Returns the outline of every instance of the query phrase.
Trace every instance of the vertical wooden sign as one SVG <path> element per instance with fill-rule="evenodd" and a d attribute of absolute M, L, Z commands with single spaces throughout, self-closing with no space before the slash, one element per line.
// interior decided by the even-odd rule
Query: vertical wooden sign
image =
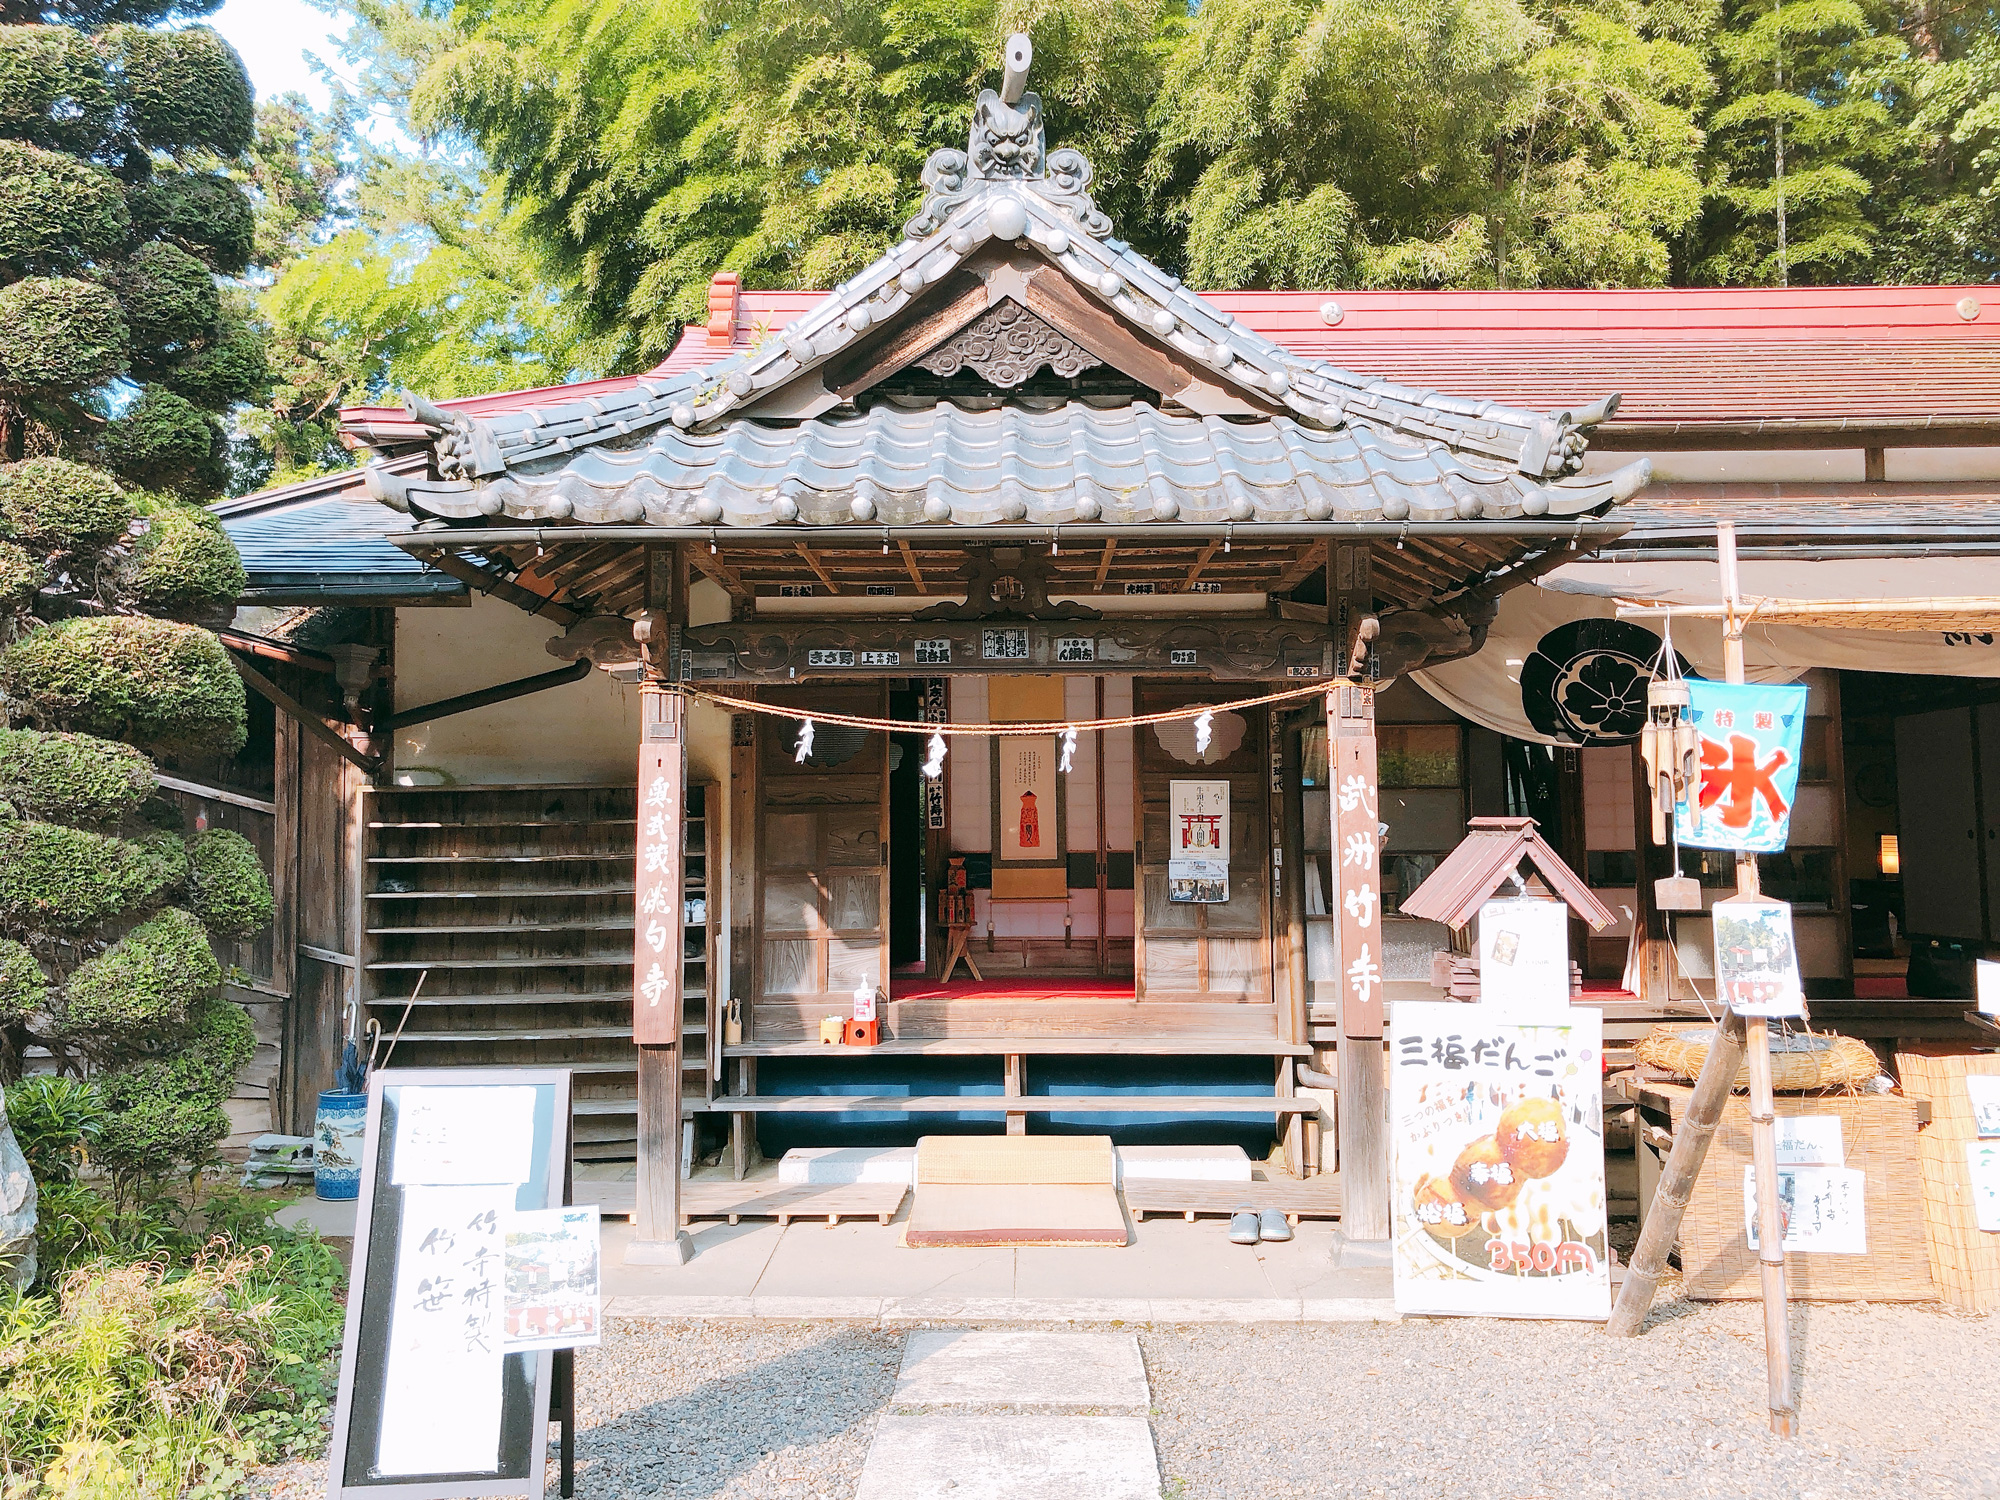
<path fill-rule="evenodd" d="M 1380 811 L 1372 688 L 1365 684 L 1342 684 L 1329 695 L 1329 793 L 1332 810 L 1334 885 L 1340 936 L 1341 1023 L 1343 1036 L 1381 1038 L 1383 1031 Z"/>
<path fill-rule="evenodd" d="M 684 867 L 686 752 L 681 699 L 651 679 L 642 682 L 642 720 L 638 775 L 638 817 L 634 970 L 634 1041 L 641 1046 L 676 1046 L 680 1040 L 682 1005 L 681 925 Z"/>
<path fill-rule="evenodd" d="M 1389 1145 L 1383 1047 L 1385 970 L 1383 944 L 1380 808 L 1372 684 L 1348 681 L 1338 684 L 1327 697 L 1329 762 L 1328 779 L 1338 943 L 1336 961 L 1341 1000 L 1341 1038 L 1338 1057 L 1338 1144 L 1344 1199 L 1342 1234 L 1345 1241 L 1376 1242 L 1389 1239 Z"/>

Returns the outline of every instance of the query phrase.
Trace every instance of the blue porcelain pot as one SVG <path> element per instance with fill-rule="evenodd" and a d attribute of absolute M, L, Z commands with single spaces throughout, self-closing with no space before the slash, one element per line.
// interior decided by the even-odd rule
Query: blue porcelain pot
<path fill-rule="evenodd" d="M 352 1200 L 358 1198 L 367 1109 L 367 1094 L 332 1090 L 319 1094 L 314 1133 L 315 1196 L 323 1200 Z"/>

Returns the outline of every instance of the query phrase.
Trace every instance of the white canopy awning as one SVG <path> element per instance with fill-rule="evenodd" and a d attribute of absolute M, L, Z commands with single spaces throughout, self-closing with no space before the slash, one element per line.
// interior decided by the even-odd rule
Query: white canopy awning
<path fill-rule="evenodd" d="M 1588 561 L 1565 565 L 1529 587 L 1505 594 L 1484 648 L 1475 656 L 1411 674 L 1421 687 L 1462 717 L 1508 736 L 1540 743 L 1563 743 L 1536 729 L 1525 713 L 1519 684 L 1523 666 L 1547 633 L 1573 621 L 1617 618 L 1619 600 L 1700 606 L 1720 604 L 1719 569 L 1708 561 Z M 1958 600 L 1945 618 L 1965 625 L 1981 625 L 1980 611 L 2000 619 L 1999 571 L 1990 557 L 1810 560 L 1744 560 L 1739 566 L 1740 589 L 1746 604 L 1769 599 L 1779 620 L 1802 617 L 1781 604 L 1836 600 L 1856 607 L 1829 618 L 1871 619 L 1868 604 L 1881 604 L 1880 617 L 1910 624 L 1910 601 Z M 1926 675 L 2000 677 L 2000 629 L 1872 629 L 1762 621 L 1753 614 L 1745 630 L 1746 673 L 1752 681 L 1789 681 L 1811 667 Z M 1720 619 L 1683 617 L 1672 620 L 1672 642 L 1681 656 L 1703 675 L 1722 676 Z M 1666 620 L 1643 617 L 1633 622 L 1663 634 Z"/>

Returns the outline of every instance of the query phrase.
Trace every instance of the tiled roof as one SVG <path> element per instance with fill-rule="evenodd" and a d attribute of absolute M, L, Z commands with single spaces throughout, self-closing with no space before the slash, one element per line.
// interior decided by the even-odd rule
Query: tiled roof
<path fill-rule="evenodd" d="M 358 470 L 304 481 L 210 507 L 238 548 L 249 580 L 242 603 L 314 602 L 323 598 L 365 603 L 369 598 L 448 597 L 465 593 L 465 585 L 427 566 L 385 538 L 388 531 L 401 528 L 399 519 L 366 496 L 363 473 Z M 401 468 L 420 468 L 422 464 L 405 461 Z"/>
<path fill-rule="evenodd" d="M 1625 397 L 1609 427 L 1627 431 L 1644 425 L 1975 417 L 2000 423 L 2000 287 L 1872 287 L 1554 291 L 1208 291 L 1202 298 L 1257 334 L 1299 356 L 1458 395 L 1478 394 L 1519 407 L 1559 410 L 1581 392 L 1620 391 Z M 729 344 L 719 345 L 702 326 L 692 327 L 656 373 L 668 376 L 696 368 L 731 348 L 745 348 L 811 306 L 823 292 L 745 291 L 736 300 Z"/>
<path fill-rule="evenodd" d="M 1435 523 L 1578 515 L 1622 501 L 1647 480 L 1643 461 L 1605 480 L 1575 480 L 1590 429 L 1616 409 L 1615 395 L 1543 412 L 1429 391 L 1298 354 L 1186 288 L 1117 238 L 1090 196 L 1091 166 L 1074 150 L 1046 150 L 1036 96 L 1005 103 L 989 91 L 978 99 L 967 152 L 935 151 L 923 169 L 927 196 L 901 241 L 865 270 L 774 328 L 755 325 L 739 340 L 742 301 L 732 278 L 717 278 L 700 344 L 716 358 L 693 368 L 671 365 L 637 380 L 439 406 L 412 395 L 401 410 L 348 413 L 349 431 L 371 444 L 429 446 L 431 477 L 371 471 L 370 494 L 420 521 L 761 526 L 799 521 L 916 523 L 1348 520 Z M 897 358 L 904 364 L 946 340 L 980 339 L 989 359 L 1004 336 L 972 331 L 1004 303 L 1009 340 L 1031 326 L 1067 357 L 1143 369 L 1174 411 L 1101 406 L 1084 398 L 1008 401 L 999 413 L 963 411 L 951 403 L 854 413 L 819 372 L 911 320 L 951 308 L 953 324 Z M 1000 377 L 1009 388 L 1037 366 Z"/>
<path fill-rule="evenodd" d="M 664 424 L 633 445 L 582 447 L 561 466 L 515 470 L 455 497 L 411 486 L 422 508 L 445 515 L 499 514 L 522 520 L 741 526 L 793 520 L 821 526 L 864 520 L 901 525 L 949 519 L 962 524 L 1155 521 L 1444 520 L 1581 515 L 1629 495 L 1643 476 L 1637 471 L 1543 485 L 1499 466 L 1468 464 L 1442 446 L 1356 423 L 1329 430 L 1283 418 L 1251 423 L 1171 414 L 1142 403 L 1100 409 L 1073 402 L 1047 412 L 1012 407 L 977 412 L 942 403 L 913 411 L 882 404 L 863 414 L 783 426 L 744 421 L 689 432 Z"/>

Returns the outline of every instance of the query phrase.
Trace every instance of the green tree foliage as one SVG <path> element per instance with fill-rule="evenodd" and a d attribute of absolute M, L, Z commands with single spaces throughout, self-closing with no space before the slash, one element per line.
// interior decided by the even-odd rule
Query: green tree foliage
<path fill-rule="evenodd" d="M 32 631 L 0 655 L 0 683 L 19 714 L 45 729 L 64 729 L 122 739 L 147 750 L 178 755 L 231 755 L 241 748 L 246 735 L 244 686 L 217 637 L 195 626 L 142 616 L 67 619 Z"/>
<path fill-rule="evenodd" d="M 922 159 L 962 140 L 974 90 L 993 81 L 1000 37 L 1029 28 L 1051 140 L 1085 150 L 1121 236 L 1201 286 L 1564 287 L 1871 279 L 1986 280 L 2000 268 L 2000 5 L 1940 6 L 1909 0 L 1206 0 L 1198 6 L 1117 0 L 741 0 L 637 7 L 626 0 L 493 0 L 448 8 L 415 0 L 338 0 L 361 90 L 341 107 L 398 118 L 425 144 L 420 157 L 365 149 L 296 106 L 269 115 L 253 156 L 272 187 L 269 236 L 299 249 L 264 305 L 275 326 L 281 412 L 261 435 L 282 466 L 328 460 L 326 416 L 339 401 L 380 398 L 402 383 L 445 395 L 646 366 L 703 316 L 709 276 L 731 268 L 751 287 L 831 286 L 889 247 L 915 202 Z M 325 198 L 338 160 L 358 186 L 342 205 Z M 318 203 L 332 233 L 308 244 L 302 216 Z"/>
<path fill-rule="evenodd" d="M 159 787 L 151 761 L 130 746 L 85 735 L 0 730 L 0 794 L 18 817 L 46 820 L 81 828 L 114 827 L 135 817 Z"/>
<path fill-rule="evenodd" d="M 193 16 L 209 6 L 105 4 L 0 7 L 0 151 L 0 461 L 47 453 L 102 464 L 134 482 L 191 493 L 214 490 L 224 476 L 215 435 L 224 412 L 259 393 L 265 367 L 244 351 L 255 334 L 241 305 L 225 303 L 215 276 L 246 271 L 254 245 L 255 210 L 229 171 L 250 145 L 255 121 L 252 93 L 240 60 L 219 34 L 199 24 L 160 30 L 148 18 Z M 161 387 L 175 402 L 146 393 L 140 422 L 118 423 L 135 396 L 128 382 Z M 197 442 L 187 414 L 176 401 L 210 417 L 208 441 Z"/>
<path fill-rule="evenodd" d="M 188 845 L 180 808 L 161 797 L 147 750 L 171 756 L 231 756 L 245 741 L 244 688 L 217 636 L 187 621 L 226 619 L 245 583 L 240 557 L 213 517 L 186 500 L 218 490 L 226 474 L 226 418 L 268 383 L 265 335 L 246 286 L 218 282 L 249 270 L 258 245 L 258 211 L 243 181 L 256 119 L 241 60 L 211 28 L 181 24 L 216 9 L 214 0 L 0 0 L 0 643 L 0 686 L 9 725 L 0 734 L 0 1060 L 12 1068 L 37 1043 L 68 1073 L 93 1075 L 102 1118 L 90 1127 L 120 1187 L 204 1164 L 229 1125 L 221 1106 L 255 1044 L 245 1013 L 219 995 L 222 973 L 209 933 L 246 939 L 270 919 L 271 893 L 251 847 L 237 835 L 210 830 Z"/>

